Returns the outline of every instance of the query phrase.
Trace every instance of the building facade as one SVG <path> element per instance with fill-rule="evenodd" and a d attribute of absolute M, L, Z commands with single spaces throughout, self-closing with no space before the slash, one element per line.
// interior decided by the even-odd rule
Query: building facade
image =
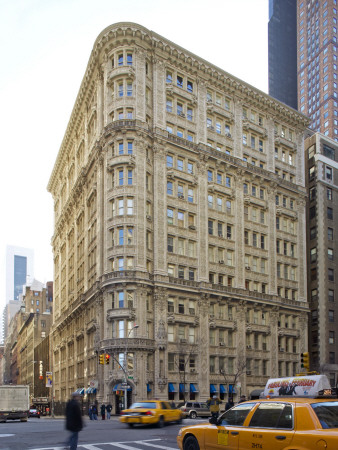
<path fill-rule="evenodd" d="M 305 223 L 304 132 L 308 122 L 304 116 L 146 28 L 133 23 L 120 23 L 106 28 L 96 40 L 48 186 L 54 200 L 55 224 L 53 243 L 55 276 L 54 285 L 53 365 L 54 395 L 57 402 L 65 402 L 72 391 L 79 390 L 87 401 L 111 401 L 117 413 L 126 401 L 156 397 L 177 400 L 185 398 L 205 399 L 215 392 L 224 397 L 229 393 L 236 395 L 262 388 L 269 376 L 293 375 L 299 369 L 300 353 L 307 349 L 307 316 Z M 101 353 L 110 355 L 109 365 L 98 364 Z"/>
<path fill-rule="evenodd" d="M 297 63 L 298 85 L 298 110 L 311 118 L 310 128 L 314 131 L 320 132 L 338 142 L 338 108 L 337 69 L 337 0 L 316 1 L 308 0 L 297 0 Z"/>
<path fill-rule="evenodd" d="M 310 347 L 310 357 L 312 368 L 318 371 L 327 373 L 334 387 L 338 381 L 338 373 L 337 310 L 336 299 L 338 290 L 337 281 L 338 272 L 337 257 L 338 248 L 337 244 L 338 200 L 338 145 L 332 139 L 324 137 L 321 133 L 317 133 L 305 140 L 307 184 L 309 192 L 308 203 L 308 221 L 307 232 L 309 245 L 308 250 L 309 301 L 311 312 L 309 327 Z"/>
<path fill-rule="evenodd" d="M 298 105 L 297 98 L 297 0 L 269 0 L 268 46 L 269 88 L 269 94 L 275 98 L 296 109 Z"/>

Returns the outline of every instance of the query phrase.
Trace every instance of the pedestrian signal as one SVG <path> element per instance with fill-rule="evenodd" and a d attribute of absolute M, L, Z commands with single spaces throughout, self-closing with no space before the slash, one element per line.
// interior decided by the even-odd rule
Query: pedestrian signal
<path fill-rule="evenodd" d="M 109 364 L 110 360 L 110 355 L 108 354 L 105 355 L 105 360 L 106 364 Z"/>
<path fill-rule="evenodd" d="M 99 364 L 100 364 L 104 365 L 105 361 L 104 363 L 105 359 L 103 358 L 105 358 L 104 354 L 100 354 L 99 357 Z"/>

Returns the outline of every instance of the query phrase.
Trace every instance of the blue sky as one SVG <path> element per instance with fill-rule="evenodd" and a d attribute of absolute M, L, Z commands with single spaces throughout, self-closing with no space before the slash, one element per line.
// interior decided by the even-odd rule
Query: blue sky
<path fill-rule="evenodd" d="M 3 202 L 0 241 L 0 312 L 4 306 L 5 286 L 5 262 L 6 244 L 35 249 L 35 278 L 43 282 L 53 279 L 51 239 L 53 232 L 53 201 L 46 188 L 87 64 L 95 40 L 102 30 L 113 23 L 124 21 L 139 23 L 261 90 L 268 92 L 267 44 L 268 0 L 127 0 L 0 0 L 0 49 L 1 53 L 0 94 L 1 154 L 4 159 L 0 181 Z"/>

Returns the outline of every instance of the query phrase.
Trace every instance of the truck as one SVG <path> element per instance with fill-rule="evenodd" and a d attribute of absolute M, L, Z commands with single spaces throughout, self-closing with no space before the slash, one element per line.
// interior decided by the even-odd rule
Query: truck
<path fill-rule="evenodd" d="M 29 411 L 29 386 L 21 385 L 0 385 L 0 422 L 5 422 L 8 420 L 19 420 L 23 422 L 27 422 Z"/>

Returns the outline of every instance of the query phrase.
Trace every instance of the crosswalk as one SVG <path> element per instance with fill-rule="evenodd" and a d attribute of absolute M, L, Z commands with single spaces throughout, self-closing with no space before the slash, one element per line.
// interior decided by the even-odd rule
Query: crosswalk
<path fill-rule="evenodd" d="M 116 449 L 133 450 L 148 450 L 152 449 L 167 450 L 177 450 L 177 445 L 171 444 L 173 446 L 168 446 L 164 440 L 160 439 L 151 439 L 147 440 L 125 441 L 121 442 L 99 443 L 87 444 L 83 444 L 79 443 L 77 448 L 80 450 L 84 449 L 87 450 L 112 450 Z M 66 448 L 64 447 L 56 446 L 52 447 L 35 448 L 30 450 L 62 450 Z"/>

